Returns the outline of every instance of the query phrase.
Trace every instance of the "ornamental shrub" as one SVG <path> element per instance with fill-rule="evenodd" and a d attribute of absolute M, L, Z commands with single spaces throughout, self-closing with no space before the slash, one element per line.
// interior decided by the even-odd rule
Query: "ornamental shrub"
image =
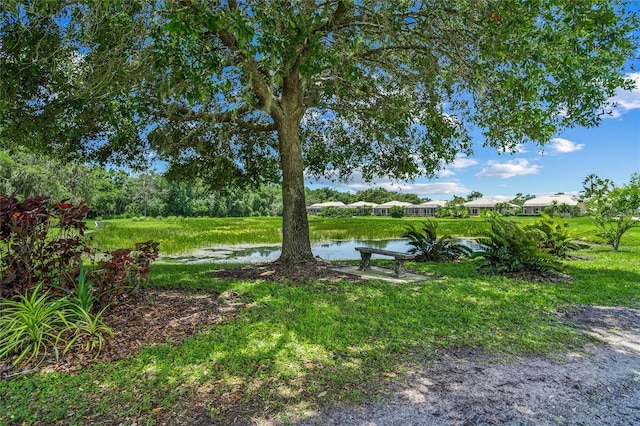
<path fill-rule="evenodd" d="M 12 298 L 0 300 L 0 359 L 11 358 L 13 364 L 39 364 L 51 351 L 58 359 L 60 348 L 65 345 L 61 352 L 65 353 L 72 349 L 81 349 L 86 352 L 94 351 L 96 356 L 100 353 L 104 342 L 104 333 L 113 337 L 113 331 L 100 319 L 105 308 L 96 313 L 92 312 L 95 299 L 91 284 L 85 280 L 84 274 L 80 273 L 75 292 L 56 296 L 50 290 L 44 291 L 40 285 Z"/>
<path fill-rule="evenodd" d="M 137 289 L 142 282 L 149 280 L 150 263 L 158 257 L 158 244 L 151 241 L 137 243 L 135 248 L 121 249 L 103 253 L 88 246 L 85 240 L 85 218 L 90 210 L 84 201 L 75 205 L 65 201 L 55 203 L 48 209 L 49 197 L 31 197 L 19 202 L 14 196 L 0 195 L 0 298 L 10 298 L 17 295 L 23 295 L 38 284 L 45 290 L 52 289 L 73 294 L 77 284 L 84 256 L 90 256 L 93 261 L 95 268 L 87 273 L 87 279 L 92 281 L 101 302 L 113 302 L 113 296 L 130 289 Z"/>
<path fill-rule="evenodd" d="M 104 334 L 114 334 L 100 318 L 107 306 L 115 301 L 118 295 L 135 290 L 149 278 L 151 262 L 159 256 L 158 243 L 151 241 L 137 243 L 135 247 L 103 253 L 87 246 L 85 239 L 85 218 L 89 210 L 84 201 L 76 205 L 66 202 L 55 203 L 48 209 L 49 197 L 30 197 L 21 202 L 13 196 L 0 195 L 0 358 L 14 356 L 13 363 L 39 362 L 53 350 L 58 357 L 59 345 L 64 345 L 63 353 L 77 347 L 99 352 L 103 346 Z M 84 256 L 90 256 L 95 266 L 85 276 L 81 269 Z"/>
<path fill-rule="evenodd" d="M 423 224 L 421 232 L 412 225 L 408 227 L 402 235 L 403 238 L 408 238 L 411 248 L 407 251 L 412 254 L 416 254 L 415 261 L 421 262 L 434 261 L 449 261 L 464 257 L 469 257 L 472 253 L 472 249 L 460 243 L 449 235 L 437 237 L 437 223 L 433 220 L 426 220 Z"/>
<path fill-rule="evenodd" d="M 401 218 L 405 216 L 405 208 L 401 206 L 391 206 L 389 210 L 389 215 L 394 218 Z"/>
<path fill-rule="evenodd" d="M 567 223 L 556 217 L 553 217 L 543 212 L 540 212 L 540 218 L 535 221 L 531 226 L 534 230 L 538 230 L 540 238 L 537 244 L 542 250 L 555 256 L 563 258 L 568 256 L 569 251 L 579 250 L 582 246 L 574 242 L 574 235 L 573 230 L 569 228 Z"/>
<path fill-rule="evenodd" d="M 135 249 L 117 249 L 93 258 L 95 267 L 87 273 L 87 279 L 91 280 L 97 298 L 103 306 L 116 300 L 118 296 L 136 291 L 142 282 L 149 282 L 150 265 L 159 255 L 159 243 L 151 241 L 136 243 Z M 96 257 L 101 259 L 96 261 Z"/>
<path fill-rule="evenodd" d="M 562 271 L 563 265 L 554 256 L 542 250 L 539 246 L 539 242 L 543 237 L 542 232 L 531 227 L 523 227 L 517 223 L 499 218 L 489 218 L 490 230 L 480 232 L 475 240 L 482 249 L 475 254 L 477 270 L 484 273 L 506 274 L 508 273 Z"/>
<path fill-rule="evenodd" d="M 49 291 L 43 291 L 39 285 L 24 294 L 19 294 L 15 298 L 0 300 L 0 359 L 16 354 L 13 364 L 27 364 L 34 360 L 38 362 L 42 360 L 50 350 L 54 350 L 57 358 L 58 356 L 57 345 L 61 335 L 67 327 L 64 317 L 63 302 L 52 298 Z"/>
<path fill-rule="evenodd" d="M 82 255 L 88 251 L 83 242 L 85 227 L 84 219 L 89 210 L 84 201 L 76 205 L 65 202 L 54 203 L 50 210 L 47 206 L 49 197 L 31 197 L 19 202 L 14 196 L 0 195 L 0 297 L 9 297 L 19 294 L 25 294 L 26 290 L 40 284 L 47 288 L 53 286 L 69 289 L 76 281 L 82 262 Z"/>

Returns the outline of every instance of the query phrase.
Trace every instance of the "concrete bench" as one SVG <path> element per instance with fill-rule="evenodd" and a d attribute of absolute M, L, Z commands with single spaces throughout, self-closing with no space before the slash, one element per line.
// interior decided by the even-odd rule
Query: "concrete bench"
<path fill-rule="evenodd" d="M 406 276 L 405 260 L 413 260 L 415 256 L 410 254 L 386 250 L 364 247 L 356 247 L 355 250 L 361 253 L 361 262 L 358 270 L 365 271 L 371 269 L 371 254 L 378 254 L 393 257 L 395 260 L 394 272 L 397 277 L 402 277 Z"/>

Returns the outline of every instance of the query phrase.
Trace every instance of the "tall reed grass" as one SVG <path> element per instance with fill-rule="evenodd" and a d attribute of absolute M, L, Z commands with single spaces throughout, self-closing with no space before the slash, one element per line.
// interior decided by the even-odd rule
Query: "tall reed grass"
<path fill-rule="evenodd" d="M 102 226 L 92 231 L 93 244 L 105 250 L 133 246 L 135 242 L 151 240 L 160 242 L 160 249 L 163 254 L 172 254 L 185 253 L 195 249 L 220 245 L 251 244 L 277 244 L 281 242 L 282 226 L 282 219 L 278 217 L 238 218 L 171 218 L 120 219 L 104 221 Z M 311 242 L 331 240 L 368 239 L 388 239 L 399 238 L 409 224 L 419 227 L 424 218 L 357 217 L 351 218 L 324 218 L 313 216 L 309 218 Z M 462 237 L 472 237 L 482 230 L 488 229 L 487 222 L 480 217 L 461 219 L 437 219 L 439 233 Z M 596 242 L 595 229 L 589 217 L 567 219 L 569 226 L 575 229 L 576 238 L 591 242 Z M 623 244 L 640 244 L 640 226 L 625 233 Z M 532 223 L 536 217 L 516 217 L 508 219 L 523 223 Z"/>

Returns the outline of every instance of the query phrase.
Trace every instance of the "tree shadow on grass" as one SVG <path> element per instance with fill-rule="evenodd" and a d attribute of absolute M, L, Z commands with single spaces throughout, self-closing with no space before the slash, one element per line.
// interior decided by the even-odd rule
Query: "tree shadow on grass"
<path fill-rule="evenodd" d="M 527 324 L 527 317 L 538 313 L 523 313 L 518 308 L 506 312 L 506 305 L 513 306 L 513 299 L 492 288 L 473 292 L 466 286 L 453 291 L 445 285 L 436 286 L 426 293 L 422 285 L 400 286 L 376 282 L 353 284 L 346 282 L 322 283 L 301 287 L 263 282 L 252 287 L 253 305 L 234 321 L 192 337 L 179 346 L 158 346 L 145 349 L 125 365 L 127 380 L 106 381 L 108 388 L 121 391 L 111 394 L 113 406 L 123 406 L 118 395 L 127 395 L 127 388 L 136 387 L 140 393 L 133 395 L 135 406 L 150 406 L 141 415 L 156 422 L 217 424 L 248 423 L 256 420 L 284 416 L 294 419 L 319 410 L 325 402 L 354 401 L 374 397 L 389 390 L 387 382 L 415 360 L 435 359 L 444 349 L 438 342 L 445 339 L 450 347 L 483 346 L 488 342 L 477 339 L 478 328 L 489 327 L 481 335 L 489 335 L 496 316 L 504 315 L 511 330 L 491 335 L 494 347 L 508 347 L 516 334 L 520 334 L 521 345 L 535 345 L 534 340 L 549 330 L 540 328 L 548 324 Z M 165 405 L 166 409 L 154 410 Z"/>
<path fill-rule="evenodd" d="M 29 397 L 33 388 L 40 388 L 37 399 L 26 401 L 31 414 L 51 423 L 65 418 L 50 414 L 52 405 L 67 407 L 56 412 L 72 413 L 77 419 L 126 423 L 147 421 L 178 424 L 246 424 L 262 419 L 280 418 L 286 420 L 310 415 L 328 403 L 369 399 L 389 391 L 389 381 L 415 362 L 434 361 L 449 350 L 467 347 L 500 353 L 541 353 L 557 351 L 578 334 L 543 313 L 565 300 L 581 302 L 581 294 L 592 290 L 595 280 L 582 278 L 569 285 L 543 285 L 532 283 L 516 283 L 505 278 L 452 276 L 426 282 L 401 285 L 372 281 L 355 283 L 343 280 L 308 280 L 303 284 L 250 279 L 226 280 L 211 277 L 206 267 L 161 268 L 153 279 L 161 288 L 196 286 L 218 292 L 229 292 L 246 304 L 231 321 L 198 328 L 199 333 L 187 338 L 180 344 L 162 344 L 143 348 L 137 354 L 117 363 L 104 364 L 76 373 L 83 377 L 83 394 L 76 394 L 78 379 L 74 374 L 57 376 L 55 389 L 42 385 L 36 376 L 16 383 L 12 391 Z M 626 298 L 626 291 L 606 296 L 620 285 L 630 285 L 640 282 L 640 277 L 635 271 L 620 271 L 620 279 L 590 296 L 596 303 L 609 296 L 614 301 Z M 597 277 L 598 269 L 573 265 L 579 277 Z M 145 332 L 143 317 L 138 327 Z M 59 394 L 67 394 L 68 398 L 60 401 Z M 601 276 L 611 278 L 610 271 Z"/>

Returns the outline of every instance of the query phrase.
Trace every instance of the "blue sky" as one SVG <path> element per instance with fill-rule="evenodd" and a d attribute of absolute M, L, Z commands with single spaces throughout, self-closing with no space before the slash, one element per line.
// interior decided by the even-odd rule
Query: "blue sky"
<path fill-rule="evenodd" d="M 428 198 L 449 200 L 455 195 L 464 197 L 472 191 L 479 191 L 486 197 L 504 200 L 512 199 L 517 193 L 529 194 L 537 196 L 561 192 L 575 196 L 582 188 L 581 182 L 592 172 L 602 178 L 607 178 L 620 185 L 628 182 L 633 172 L 640 172 L 640 71 L 629 71 L 628 76 L 636 81 L 636 89 L 632 91 L 619 91 L 612 100 L 618 104 L 611 116 L 604 116 L 599 127 L 570 129 L 556 135 L 552 142 L 542 147 L 532 144 L 522 145 L 516 154 L 500 154 L 493 148 L 483 148 L 481 138 L 474 139 L 474 155 L 468 157 L 460 156 L 434 179 L 419 178 L 412 182 L 396 182 L 380 179 L 374 183 L 366 183 L 356 177 L 346 184 L 337 184 L 326 181 L 307 180 L 307 186 L 314 188 L 329 186 L 342 191 L 354 192 L 375 187 L 380 187 L 393 191 L 412 193 Z M 640 70 L 640 60 L 635 60 L 635 69 Z"/>

